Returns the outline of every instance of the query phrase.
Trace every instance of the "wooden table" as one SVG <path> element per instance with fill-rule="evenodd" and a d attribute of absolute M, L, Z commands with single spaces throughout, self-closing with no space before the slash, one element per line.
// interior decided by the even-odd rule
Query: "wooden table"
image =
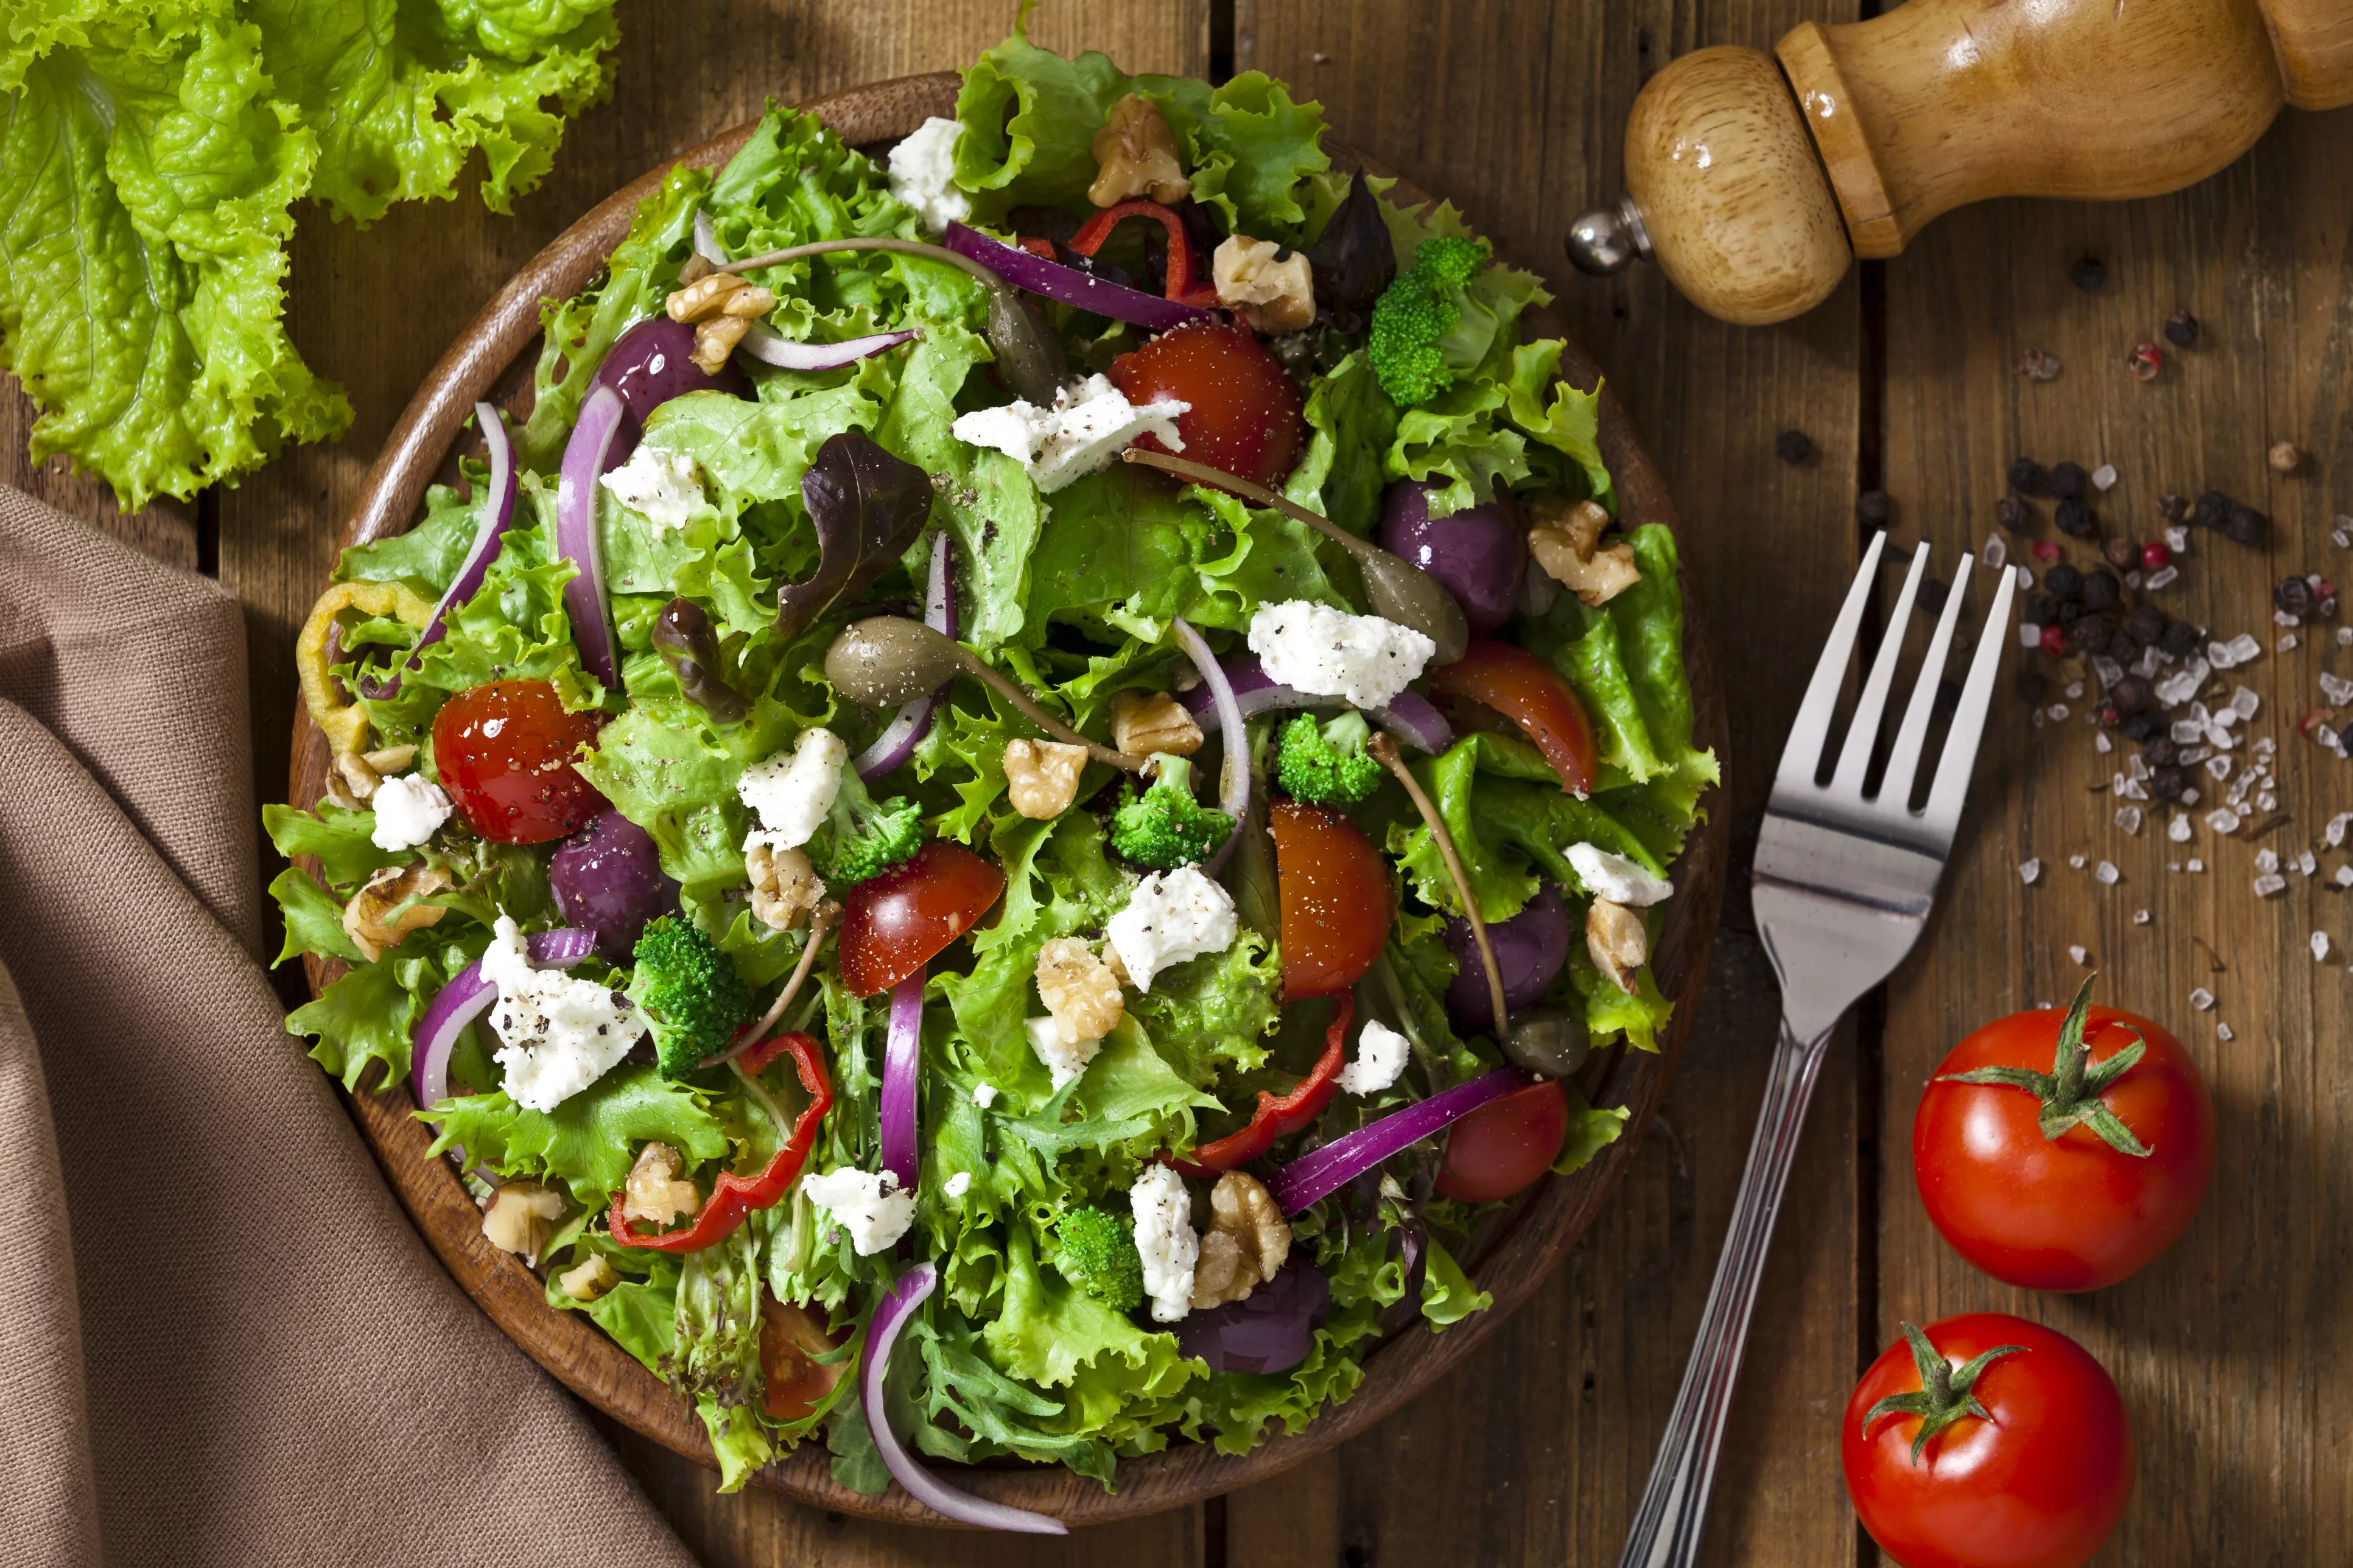
<path fill-rule="evenodd" d="M 2300 876 L 2268 900 L 2252 892 L 2255 843 L 2125 834 L 2080 717 L 2038 731 L 2004 682 L 1947 896 L 1921 951 L 1842 1033 L 1822 1081 L 1759 1310 L 1709 1535 L 1709 1562 L 1820 1567 L 1876 1559 L 1844 1500 L 1835 1457 L 1840 1411 L 1857 1372 L 1908 1321 L 1991 1306 L 2049 1321 L 2082 1340 L 2115 1373 L 2138 1425 L 2140 1493 L 2103 1564 L 2312 1563 L 2353 1561 L 2353 1408 L 2323 1394 L 2353 1349 L 2348 1277 L 2353 1096 L 2341 1084 L 2350 901 Z M 1861 267 L 1822 309 L 1778 329 L 1731 329 L 1696 314 L 1647 271 L 1605 285 L 1569 276 L 1557 249 L 1568 216 L 1614 190 L 1625 111 L 1648 74 L 1701 44 L 1769 45 L 1799 20 L 1854 20 L 1859 0 L 1053 0 L 1036 22 L 1041 42 L 1104 47 L 1131 70 L 1271 71 L 1320 100 L 1349 141 L 1442 194 L 1556 283 L 1565 314 L 1630 403 L 1687 519 L 1686 548 L 1736 675 L 1730 805 L 1751 842 L 1768 771 L 1859 544 L 1854 496 L 1879 486 L 1897 498 L 1894 543 L 1932 539 L 1940 572 L 1986 538 L 2011 456 L 2116 464 L 2121 481 L 2098 508 L 2110 532 L 2154 537 L 2160 490 L 2230 489 L 2276 518 L 2267 552 L 2199 535 L 2168 609 L 2273 643 L 2268 585 L 2284 572 L 2353 573 L 2328 537 L 2353 419 L 2346 366 L 2353 116 L 2288 116 L 2242 164 L 2192 193 L 2124 207 L 2005 203 L 1942 218 L 1903 259 Z M 1691 1337 L 1737 1179 L 1775 1027 L 1777 994 L 1736 887 L 1700 1020 L 1672 1095 L 1618 1199 L 1551 1287 L 1446 1385 L 1356 1441 L 1264 1487 L 1064 1544 L 872 1527 L 752 1494 L 718 1498 L 711 1475 L 616 1429 L 616 1445 L 689 1541 L 713 1563 L 1613 1563 Z M 496 220 L 471 200 L 401 208 L 364 234 L 306 210 L 294 243 L 291 331 L 315 366 L 348 386 L 358 419 L 342 443 L 294 452 L 236 489 L 124 518 L 90 482 L 25 467 L 21 394 L 0 410 L 0 475 L 232 584 L 248 608 L 256 776 L 266 797 L 285 779 L 294 637 L 370 458 L 423 372 L 501 280 L 610 188 L 763 103 L 965 61 L 1008 28 L 1011 0 L 624 0 L 618 92 L 574 128 L 545 186 Z M 2215 1193 L 2185 1240 L 2140 1278 L 2087 1299 L 2037 1297 L 1990 1283 L 1942 1246 L 1922 1215 L 1905 1151 L 1917 1089 L 1951 1041 L 1989 1016 L 2073 994 L 2077 944 L 2105 972 L 2103 995 L 2169 1021 L 2209 1071 L 2223 1122 Z M 2353 795 L 2353 769 L 2297 739 L 2294 723 L 2353 654 L 2306 628 L 2301 647 L 2237 673 L 2264 699 L 2253 731 L 2280 737 L 2285 815 L 2263 843 L 2292 858 Z M 2185 305 L 2206 335 L 2147 386 L 2125 374 L 2125 354 Z M 2263 449 L 2284 437 L 2315 454 L 2293 477 L 2270 473 Z M 2059 355 L 2065 374 L 2045 384 L 2014 374 L 2029 345 Z M 2069 264 L 2092 254 L 2108 266 L 2096 298 L 2069 286 Z M 1792 468 L 1773 454 L 1778 430 L 1810 435 L 1819 455 Z M 2067 865 L 2075 852 L 2122 868 L 2114 889 Z M 2332 935 L 2333 962 L 2310 957 L 2312 931 Z M 2032 855 L 2047 868 L 2031 889 L 2015 868 Z M 2206 875 L 2165 869 L 2196 853 Z"/>

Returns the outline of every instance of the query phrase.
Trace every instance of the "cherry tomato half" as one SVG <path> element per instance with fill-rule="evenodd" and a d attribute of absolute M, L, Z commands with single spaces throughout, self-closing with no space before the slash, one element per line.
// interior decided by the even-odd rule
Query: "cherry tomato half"
<path fill-rule="evenodd" d="M 2139 1156 L 2115 1148 L 2090 1127 L 2078 1124 L 2050 1140 L 2038 1125 L 2043 1103 L 2032 1090 L 2008 1085 L 1950 1082 L 1948 1077 L 1993 1066 L 2051 1072 L 2065 1012 L 2047 1009 L 2013 1014 L 1971 1033 L 1937 1066 L 1915 1112 L 1913 1145 L 1915 1181 L 1930 1218 L 1955 1249 L 1986 1273 L 2015 1286 L 2076 1292 L 2110 1285 L 2146 1266 L 2175 1241 L 2194 1218 L 2211 1181 L 2215 1152 L 2215 1112 L 2200 1068 L 2175 1037 L 2147 1018 L 2096 1005 L 2088 1009 L 2084 1037 L 2094 1066 L 2130 1046 L 2137 1030 L 2146 1054 L 2097 1097 L 2150 1152 Z"/>
<path fill-rule="evenodd" d="M 1537 1181 L 1558 1153 L 1567 1131 L 1569 1108 L 1566 1091 L 1560 1081 L 1548 1079 L 1494 1100 L 1464 1116 L 1449 1130 L 1444 1162 L 1434 1187 L 1440 1196 L 1465 1203 L 1493 1202 L 1515 1194 Z"/>
<path fill-rule="evenodd" d="M 443 705 L 433 722 L 434 755 L 440 782 L 470 827 L 483 838 L 512 844 L 541 843 L 570 834 L 609 807 L 605 796 L 576 772 L 571 763 L 582 746 L 594 745 L 605 717 L 595 710 L 566 712 L 550 682 L 519 679 L 494 682 L 459 693 Z"/>
<path fill-rule="evenodd" d="M 827 1333 L 821 1317 L 803 1307 L 778 1302 L 764 1292 L 761 1300 L 760 1359 L 763 1376 L 762 1410 L 773 1419 L 786 1422 L 806 1418 L 847 1374 L 852 1357 L 822 1363 L 812 1357 L 837 1349 L 843 1341 Z"/>
<path fill-rule="evenodd" d="M 1284 1003 L 1333 994 L 1352 986 L 1377 961 L 1394 916 L 1388 866 L 1368 837 L 1350 820 L 1321 806 L 1292 801 L 1275 801 L 1270 808 L 1269 828 L 1275 844 Z"/>
<path fill-rule="evenodd" d="M 845 897 L 839 940 L 841 975 L 854 994 L 862 997 L 886 991 L 917 972 L 933 957 L 970 929 L 1004 891 L 1005 879 L 998 868 L 957 844 L 936 840 L 926 843 L 910 860 L 854 887 Z"/>
<path fill-rule="evenodd" d="M 1246 326 L 1189 325 L 1166 333 L 1111 363 L 1109 376 L 1133 404 L 1176 399 L 1190 405 L 1176 421 L 1186 458 L 1271 488 L 1279 488 L 1298 459 L 1306 434 L 1302 394 L 1282 365 Z M 1158 452 L 1167 448 L 1148 434 L 1138 444 Z"/>
<path fill-rule="evenodd" d="M 1966 1415 L 1929 1438 L 1915 1463 L 1911 1451 L 1921 1417 L 1894 1411 L 1866 1419 L 1882 1398 L 1919 1392 L 1924 1385 L 1907 1342 L 1900 1340 L 1878 1357 L 1852 1393 L 1841 1425 L 1841 1461 L 1849 1493 L 1866 1529 L 1885 1552 L 1906 1568 L 2079 1568 L 2094 1556 L 2121 1517 L 2132 1490 L 2135 1448 L 2128 1418 L 2114 1382 L 2091 1354 L 2059 1331 L 2006 1314 L 1981 1312 L 1945 1319 L 1924 1331 L 1931 1346 L 1956 1372 L 1984 1352 L 2006 1345 L 2023 1347 L 1986 1365 L 1968 1391 L 1986 1409 L 1987 1418 Z"/>
<path fill-rule="evenodd" d="M 1568 794 L 1588 795 L 1599 776 L 1598 751 L 1590 722 L 1574 689 L 1549 665 L 1518 647 L 1489 638 L 1472 641 L 1461 659 L 1429 671 L 1429 685 L 1438 695 L 1465 699 L 1494 710 L 1520 727 L 1541 752 Z"/>

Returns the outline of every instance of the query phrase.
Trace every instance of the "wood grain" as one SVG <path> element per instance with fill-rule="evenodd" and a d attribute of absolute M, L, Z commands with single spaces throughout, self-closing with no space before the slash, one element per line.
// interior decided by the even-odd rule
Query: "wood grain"
<path fill-rule="evenodd" d="M 2037 731 L 2006 689 L 1988 733 L 1973 818 L 1953 861 L 1951 885 L 1980 895 L 1945 900 L 1914 963 L 1894 978 L 1888 1004 L 1884 1147 L 1903 1151 L 1920 1086 L 1959 1034 L 2007 1010 L 2068 998 L 2085 974 L 2066 951 L 2080 943 L 2108 1002 L 2144 1012 L 2176 1031 L 2210 1076 L 2221 1121 L 2216 1186 L 2190 1232 L 2139 1277 L 2088 1297 L 2040 1296 L 1999 1286 L 1961 1263 L 1932 1233 L 1904 1158 L 1887 1161 L 1882 1186 L 1882 1342 L 1910 1321 L 1989 1306 L 2046 1321 L 2080 1339 L 2117 1377 L 2139 1438 L 2139 1494 L 2101 1564 L 2312 1563 L 2353 1560 L 2353 1478 L 2343 1464 L 2353 1416 L 2322 1393 L 2353 1345 L 2345 1237 L 2353 1226 L 2353 1191 L 2339 1155 L 2353 1122 L 2346 1082 L 2348 900 L 2291 871 L 2284 894 L 2254 895 L 2256 849 L 2318 849 L 2324 879 L 2348 858 L 2313 842 L 2329 815 L 2353 805 L 2353 772 L 2295 735 L 2295 720 L 2320 702 L 2316 674 L 2353 662 L 2325 628 L 2303 627 L 2300 647 L 2228 674 L 2263 698 L 2249 732 L 2279 738 L 2282 826 L 2256 841 L 2196 826 L 2190 843 L 2168 842 L 2158 810 L 2137 836 L 2116 825 L 2111 771 L 2079 716 Z M 2286 572 L 2347 574 L 2329 521 L 2353 506 L 2353 413 L 2341 325 L 2348 316 L 2346 213 L 2353 208 L 2353 118 L 2287 115 L 2247 161 L 2193 191 L 2126 206 L 2004 203 L 1948 216 L 1888 270 L 1887 456 L 1890 489 L 1945 552 L 1983 541 L 2011 457 L 2116 464 L 2121 479 L 2096 507 L 2105 532 L 2143 540 L 2158 531 L 2157 496 L 2218 487 L 2273 513 L 2270 546 L 2253 551 L 2200 531 L 2176 586 L 2152 596 L 2171 614 L 2274 645 L 2270 584 Z M 2180 307 L 2202 319 L 2202 338 L 2147 385 L 2124 374 L 2122 357 Z M 2264 447 L 2281 437 L 2314 450 L 2306 468 L 2284 478 L 2265 467 Z M 2030 344 L 2060 356 L 2061 378 L 2036 384 L 2013 373 Z M 2095 297 L 2069 286 L 2071 262 L 2101 257 L 2108 281 Z M 2113 889 L 2067 863 L 2077 853 L 2121 868 Z M 2031 855 L 2045 862 L 2042 880 L 2021 889 L 2015 867 Z M 2316 963 L 2306 944 L 2316 929 L 2333 938 L 2333 960 Z M 2221 998 L 2211 1013 L 2189 1004 L 2199 985 Z M 2169 871 L 2196 855 L 2205 874 Z"/>

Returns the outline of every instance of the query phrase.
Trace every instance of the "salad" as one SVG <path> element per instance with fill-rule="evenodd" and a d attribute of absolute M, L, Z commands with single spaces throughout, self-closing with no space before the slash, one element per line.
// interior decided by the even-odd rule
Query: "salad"
<path fill-rule="evenodd" d="M 695 1405 L 730 1489 L 799 1442 L 822 1441 L 844 1485 L 908 1491 L 965 1522 L 1058 1531 L 1058 1521 L 970 1497 L 927 1464 L 1012 1456 L 1113 1482 L 1118 1460 L 1195 1439 L 1237 1454 L 1349 1396 L 1379 1338 L 1420 1321 L 1439 1331 L 1489 1305 L 1456 1258 L 1488 1211 L 1610 1142 L 1625 1111 L 1588 1105 L 1571 1079 L 1597 1049 L 1651 1047 L 1668 1011 L 1647 963 L 1668 873 L 1717 768 L 1694 743 L 1672 538 L 1616 524 L 1592 399 L 1555 378 L 1561 342 L 1523 339 L 1521 311 L 1546 297 L 1441 205 L 1413 213 L 1330 165 L 1319 109 L 1255 71 L 1218 87 L 1041 51 L 1018 33 L 967 69 L 956 107 L 874 161 L 807 116 L 774 109 L 722 170 L 674 169 L 592 288 L 550 305 L 528 420 L 478 411 L 486 454 L 403 535 L 347 551 L 298 643 L 305 699 L 335 754 L 327 799 L 269 811 L 290 954 L 341 966 L 288 1025 L 344 1086 L 405 1081 L 483 1206 L 483 1232 Z"/>

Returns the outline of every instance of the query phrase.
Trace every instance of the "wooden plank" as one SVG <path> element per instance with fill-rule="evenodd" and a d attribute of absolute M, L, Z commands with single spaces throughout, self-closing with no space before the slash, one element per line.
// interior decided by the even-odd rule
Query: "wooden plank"
<path fill-rule="evenodd" d="M 1268 70 L 1322 100 L 1339 135 L 1458 205 L 1514 258 L 1545 271 L 1573 329 L 1611 374 L 1676 491 L 1694 565 L 1733 664 L 1743 671 L 1729 771 L 1736 822 L 1760 810 L 1770 766 L 1853 558 L 1859 297 L 1853 282 L 1806 320 L 1764 331 L 1729 328 L 1698 315 L 1646 269 L 1605 285 L 1577 278 L 1562 262 L 1558 239 L 1575 213 L 1615 194 L 1625 114 L 1647 73 L 1699 44 L 1769 45 L 1812 7 L 1794 4 L 1488 6 L 1460 0 L 1265 5 L 1236 0 L 1235 67 Z M 1228 1500 L 1229 1563 L 1614 1561 L 1648 1470 L 1724 1235 L 1775 1034 L 1778 999 L 1737 888 L 1728 895 L 1708 995 L 1663 1118 L 1618 1196 L 1559 1279 L 1453 1380 L 1340 1452 L 1336 1480 L 1306 1483 L 1299 1508 L 1287 1478 Z M 1825 1079 L 1793 1183 L 1797 1193 L 1758 1307 L 1757 1353 L 1736 1414 L 1706 1560 L 1832 1564 L 1854 1556 L 1835 1459 L 1837 1410 L 1856 1370 L 1853 1048 L 1843 1047 Z M 1821 455 L 1794 470 L 1773 458 L 1776 432 L 1806 430 Z"/>
<path fill-rule="evenodd" d="M 60 453 L 36 466 L 30 459 L 26 442 L 39 410 L 13 375 L 0 376 L 0 482 L 14 486 L 73 516 L 79 517 L 175 565 L 193 570 L 200 566 L 195 506 L 165 499 L 136 512 L 122 513 L 109 485 L 93 476 L 74 470 L 66 456 Z"/>
<path fill-rule="evenodd" d="M 1887 1031 L 1883 1146 L 1904 1151 L 1918 1091 L 1941 1054 L 1967 1029 L 2010 1009 L 2068 998 L 2085 974 L 2066 952 L 2079 943 L 2101 973 L 2101 999 L 2150 1015 L 2178 1033 L 2209 1073 L 2221 1117 L 2218 1175 L 2203 1214 L 2175 1249 L 2131 1281 L 2085 1298 L 2039 1296 L 1999 1286 L 1968 1268 L 1933 1234 L 1900 1153 L 1883 1170 L 1880 1342 L 1898 1324 L 1987 1306 L 2041 1319 L 2079 1338 L 2117 1377 L 2139 1442 L 2139 1495 L 2102 1563 L 2343 1562 L 2353 1550 L 2353 1482 L 2340 1461 L 2353 1420 L 2320 1393 L 2348 1349 L 2344 1240 L 2353 1210 L 2337 1159 L 2353 1111 L 2345 1085 L 2347 900 L 2290 870 L 2285 892 L 2265 900 L 2252 890 L 2259 847 L 2292 858 L 2353 795 L 2345 765 L 2296 737 L 2295 720 L 2318 702 L 2317 672 L 2348 668 L 2328 628 L 2302 627 L 2294 652 L 2274 652 L 2270 584 L 2285 572 L 2347 574 L 2329 521 L 2353 505 L 2347 475 L 2346 213 L 2353 196 L 2353 120 L 2289 114 L 2248 161 L 2189 193 L 2124 206 L 2010 203 L 1947 216 L 1888 268 L 1888 475 L 1907 522 L 1948 552 L 1983 540 L 2011 457 L 2116 464 L 2121 479 L 2096 509 L 2107 532 L 2150 538 L 2158 493 L 2222 488 L 2274 514 L 2270 546 L 2253 551 L 2198 532 L 2178 584 L 2150 597 L 2222 637 L 2253 632 L 2268 651 L 2220 683 L 2254 689 L 2263 706 L 2244 731 L 2279 739 L 2282 826 L 2257 842 L 2196 825 L 2190 843 L 2168 842 L 2158 809 L 2137 836 L 2119 828 L 2107 783 L 2123 752 L 2099 756 L 2081 717 L 2037 731 L 2005 689 L 1980 761 L 1977 801 L 1924 954 L 1894 981 Z M 2124 355 L 2183 306 L 2203 320 L 2202 341 L 2145 386 L 2124 373 Z M 2283 437 L 2318 452 L 2306 470 L 2284 479 L 2266 468 L 2264 448 Z M 2064 374 L 2045 385 L 2013 374 L 2029 345 L 2058 354 Z M 2106 286 L 2094 298 L 2069 286 L 2069 265 L 2086 254 L 2105 260 Z M 2075 853 L 2121 868 L 2113 889 L 2067 864 Z M 2313 930 L 2329 932 L 2337 952 L 2317 964 L 2306 945 Z M 2042 858 L 2042 880 L 2021 891 L 2015 866 Z M 2214 1012 L 2194 1010 L 2188 994 L 2203 984 L 2221 998 Z M 2320 847 L 2324 879 L 2348 858 Z M 2196 855 L 2205 875 L 2168 870 Z"/>

